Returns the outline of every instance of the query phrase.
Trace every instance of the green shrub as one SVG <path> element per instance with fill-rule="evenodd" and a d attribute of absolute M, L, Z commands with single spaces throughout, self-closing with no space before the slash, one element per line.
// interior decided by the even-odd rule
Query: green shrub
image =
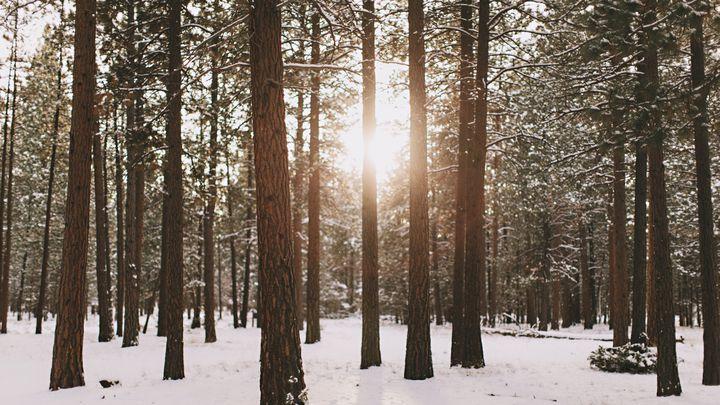
<path fill-rule="evenodd" d="M 641 374 L 654 373 L 656 364 L 657 356 L 655 350 L 643 344 L 627 344 L 623 346 L 606 348 L 601 346 L 596 350 L 592 352 L 588 359 L 592 367 L 604 371 L 611 372 Z"/>

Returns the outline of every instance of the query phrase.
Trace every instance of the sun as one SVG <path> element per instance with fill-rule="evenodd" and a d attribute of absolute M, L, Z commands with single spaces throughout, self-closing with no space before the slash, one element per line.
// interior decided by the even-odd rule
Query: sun
<path fill-rule="evenodd" d="M 370 159 L 375 165 L 378 184 L 380 187 L 389 180 L 394 171 L 398 169 L 401 155 L 406 148 L 409 138 L 409 98 L 406 90 L 398 92 L 391 87 L 390 78 L 398 67 L 378 64 L 377 69 L 378 84 L 376 102 L 376 130 L 374 138 L 369 148 Z M 359 103 L 346 111 L 347 122 L 353 122 L 339 135 L 345 150 L 345 159 L 340 163 L 343 167 L 358 174 L 362 173 L 364 147 L 362 125 L 360 118 L 362 114 L 362 107 Z"/>

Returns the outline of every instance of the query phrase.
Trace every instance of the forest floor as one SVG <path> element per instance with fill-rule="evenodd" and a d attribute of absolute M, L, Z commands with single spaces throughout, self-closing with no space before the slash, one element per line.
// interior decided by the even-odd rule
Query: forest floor
<path fill-rule="evenodd" d="M 702 371 L 702 329 L 678 328 L 686 342 L 678 344 L 680 374 L 684 392 L 681 397 L 660 399 L 655 397 L 655 375 L 607 374 L 590 368 L 586 357 L 598 346 L 611 343 L 591 340 L 544 339 L 483 334 L 483 342 L 487 366 L 483 369 L 471 370 L 449 367 L 450 326 L 432 327 L 432 344 L 435 378 L 424 381 L 409 381 L 402 379 L 406 330 L 404 326 L 383 322 L 381 328 L 383 367 L 359 370 L 359 358 L 361 322 L 358 317 L 340 320 L 322 320 L 322 342 L 301 347 L 311 404 L 404 404 L 516 404 L 537 403 L 588 404 L 717 404 L 720 397 L 720 387 L 705 387 L 700 384 Z M 186 379 L 181 381 L 162 381 L 162 374 L 165 340 L 150 333 L 141 336 L 139 347 L 120 348 L 120 338 L 108 343 L 97 343 L 97 319 L 91 318 L 86 324 L 84 358 L 86 387 L 56 392 L 47 391 L 52 350 L 54 322 L 45 322 L 45 335 L 35 335 L 33 321 L 11 321 L 8 335 L 0 336 L 0 393 L 3 405 L 52 404 L 166 404 L 171 405 L 198 404 L 259 404 L 259 351 L 260 331 L 255 328 L 233 330 L 228 314 L 218 324 L 218 342 L 205 345 L 203 329 L 185 330 L 185 363 Z M 583 331 L 580 326 L 567 329 L 555 334 L 592 338 L 611 337 L 606 326 L 598 325 L 593 331 Z M 98 383 L 103 379 L 120 381 L 120 385 L 104 389 Z"/>

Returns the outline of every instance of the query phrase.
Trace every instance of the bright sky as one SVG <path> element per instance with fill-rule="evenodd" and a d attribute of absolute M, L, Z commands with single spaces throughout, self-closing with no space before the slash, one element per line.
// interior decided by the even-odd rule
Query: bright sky
<path fill-rule="evenodd" d="M 389 180 L 390 174 L 397 169 L 399 157 L 409 140 L 409 102 L 406 88 L 391 88 L 391 78 L 406 67 L 398 65 L 378 62 L 376 66 L 377 91 L 376 108 L 377 129 L 374 143 L 370 149 L 376 165 L 378 184 L 380 188 Z M 339 166 L 343 169 L 361 175 L 363 158 L 362 111 L 361 99 L 358 99 L 356 104 L 346 111 L 345 119 L 350 125 L 339 136 L 345 148 L 345 154 L 340 156 Z M 20 56 L 27 58 L 39 47 L 44 26 L 57 18 L 53 12 L 42 15 L 35 15 L 32 24 L 21 24 L 21 33 Z M 9 60 L 10 46 L 10 35 L 0 40 L 0 78 L 5 84 L 9 66 L 5 62 Z"/>
<path fill-rule="evenodd" d="M 404 67 L 381 63 L 377 63 L 376 68 L 377 89 L 376 108 L 376 116 L 377 126 L 375 139 L 371 148 L 371 154 L 376 166 L 378 184 L 380 189 L 389 178 L 391 173 L 397 169 L 398 161 L 409 140 L 409 103 L 407 90 L 403 88 L 401 92 L 396 88 L 390 88 L 391 77 Z M 345 119 L 353 124 L 338 136 L 345 146 L 346 154 L 339 163 L 343 169 L 361 174 L 363 158 L 362 107 L 361 99 L 357 104 L 347 111 Z"/>

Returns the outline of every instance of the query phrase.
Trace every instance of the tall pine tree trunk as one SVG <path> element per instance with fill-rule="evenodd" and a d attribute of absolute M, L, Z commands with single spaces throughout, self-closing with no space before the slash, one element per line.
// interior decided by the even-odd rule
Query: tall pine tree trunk
<path fill-rule="evenodd" d="M 295 296 L 292 239 L 287 237 L 292 234 L 288 160 L 283 93 L 283 66 L 281 50 L 281 18 L 280 7 L 277 0 L 257 1 L 250 10 L 250 55 L 252 106 L 256 174 L 257 178 L 257 219 L 260 265 L 259 277 L 261 294 L 259 307 L 262 321 L 260 362 L 261 366 L 260 381 L 261 403 L 266 404 L 296 403 L 301 404 L 307 401 L 294 302 Z"/>
<path fill-rule="evenodd" d="M 707 84 L 705 78 L 705 66 L 703 24 L 703 14 L 699 13 L 707 10 L 707 4 L 700 2 L 702 7 L 690 14 L 691 36 L 691 76 L 692 93 L 691 113 L 693 118 L 697 187 L 701 277 L 702 281 L 702 307 L 704 324 L 703 335 L 704 358 L 702 385 L 720 385 L 720 317 L 718 303 L 716 246 L 714 241 L 713 216 L 709 144 L 708 139 Z"/>
<path fill-rule="evenodd" d="M 168 177 L 164 181 L 168 198 L 166 229 L 167 245 L 174 247 L 167 252 L 167 319 L 167 334 L 163 378 L 175 380 L 184 378 L 183 333 L 183 211 L 183 184 L 181 126 L 182 122 L 182 99 L 181 76 L 182 59 L 181 54 L 181 14 L 184 3 L 180 0 L 169 0 L 168 5 L 168 77 L 166 82 L 168 107 L 166 140 L 167 148 L 166 156 Z"/>
<path fill-rule="evenodd" d="M 472 62 L 474 58 L 473 47 L 474 40 L 471 34 L 473 23 L 473 10 L 470 0 L 461 0 L 460 7 L 460 59 L 459 74 L 460 78 L 458 143 L 455 205 L 453 283 L 453 302 L 451 352 L 451 366 L 461 365 L 465 340 L 463 324 L 465 303 L 464 298 L 464 289 L 466 221 L 466 210 L 467 162 L 468 146 L 473 130 L 472 126 L 474 107 L 472 94 L 474 83 Z"/>
<path fill-rule="evenodd" d="M 414 380 L 420 380 L 433 377 L 433 370 L 430 346 L 429 264 L 429 239 L 427 149 L 427 133 L 425 67 L 424 18 L 423 0 L 408 0 L 409 40 L 409 83 L 410 105 L 410 196 L 409 257 L 408 326 L 404 378 Z"/>
<path fill-rule="evenodd" d="M 361 370 L 381 364 L 379 328 L 378 252 L 377 207 L 377 184 L 375 167 L 371 154 L 371 146 L 375 136 L 376 122 L 375 30 L 375 5 L 374 0 L 363 0 L 362 25 L 363 29 L 362 46 L 363 115 L 362 119 L 364 151 L 362 181 L 362 321 Z"/>
<path fill-rule="evenodd" d="M 480 326 L 480 316 L 485 314 L 483 292 L 485 284 L 482 280 L 486 277 L 485 211 L 485 175 L 487 128 L 487 79 L 489 55 L 488 51 L 489 41 L 489 1 L 479 1 L 477 65 L 475 87 L 476 92 L 474 121 L 475 125 L 473 138 L 469 140 L 466 195 L 465 288 L 464 300 L 465 306 L 463 325 L 465 331 L 462 367 L 467 368 L 478 368 L 485 366 Z"/>
<path fill-rule="evenodd" d="M 95 0 L 77 0 L 75 14 L 74 58 L 73 71 L 73 87 L 68 182 L 62 256 L 62 270 L 59 282 L 58 309 L 54 342 L 50 381 L 50 389 L 69 388 L 84 385 L 83 364 L 83 343 L 85 308 L 85 290 L 87 263 L 91 172 L 91 153 L 93 132 L 96 128 L 94 121 L 95 83 L 96 68 L 95 59 L 95 21 L 96 5 Z"/>
<path fill-rule="evenodd" d="M 308 188 L 308 242 L 306 300 L 307 306 L 307 325 L 305 343 L 310 344 L 320 341 L 320 283 L 319 279 L 320 257 L 320 169 L 319 156 L 319 104 L 320 78 L 317 72 L 313 72 L 311 81 L 310 120 L 309 183 Z M 320 64 L 320 52 L 319 45 L 320 37 L 319 12 L 315 11 L 311 17 L 312 33 L 311 64 Z"/>
<path fill-rule="evenodd" d="M 649 135 L 647 147 L 649 170 L 649 186 L 651 193 L 653 249 L 653 278 L 655 290 L 655 312 L 657 327 L 657 336 L 658 356 L 656 369 L 657 377 L 657 396 L 680 395 L 682 390 L 678 374 L 676 349 L 673 280 L 670 252 L 670 239 L 666 187 L 664 175 L 663 138 L 665 134 L 662 124 L 658 102 L 659 95 L 658 54 L 655 33 L 642 32 L 645 48 L 645 65 L 647 77 L 647 88 L 649 104 Z M 656 0 L 648 0 L 643 11 L 643 26 L 652 27 L 657 23 Z"/>

